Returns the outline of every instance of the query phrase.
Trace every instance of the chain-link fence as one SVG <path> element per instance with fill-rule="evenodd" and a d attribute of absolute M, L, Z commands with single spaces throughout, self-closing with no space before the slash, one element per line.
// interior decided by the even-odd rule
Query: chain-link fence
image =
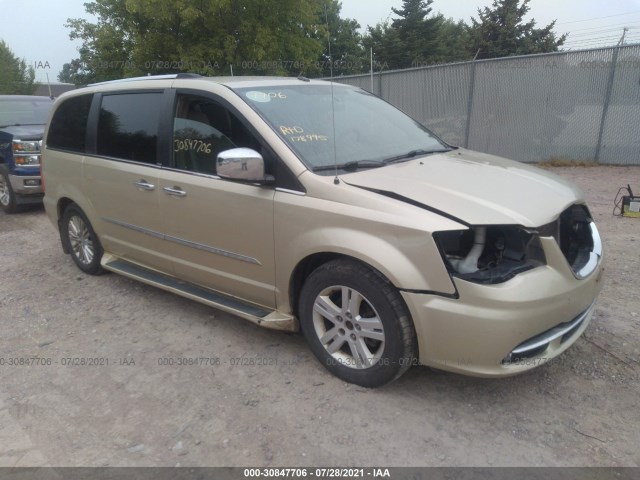
<path fill-rule="evenodd" d="M 579 160 L 594 160 L 604 164 L 640 165 L 640 44 L 627 46 L 486 60 L 346 77 L 338 77 L 336 81 L 359 86 L 380 96 L 423 123 L 449 143 L 526 162 L 534 162 L 556 158 Z"/>

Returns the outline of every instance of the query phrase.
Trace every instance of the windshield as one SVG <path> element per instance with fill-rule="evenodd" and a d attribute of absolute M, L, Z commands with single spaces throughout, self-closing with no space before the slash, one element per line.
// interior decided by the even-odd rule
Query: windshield
<path fill-rule="evenodd" d="M 8 97 L 0 98 L 0 127 L 19 125 L 44 125 L 47 121 L 49 113 L 53 104 L 51 99 L 39 97 L 22 97 L 16 98 Z"/>
<path fill-rule="evenodd" d="M 332 102 L 331 85 L 297 85 L 265 88 L 240 88 L 235 91 L 262 116 L 310 169 L 317 171 L 329 170 L 336 165 L 343 169 L 381 166 L 392 161 L 400 161 L 436 151 L 446 151 L 451 148 L 438 139 L 426 128 L 383 100 L 363 90 L 334 85 Z M 335 115 L 335 137 L 332 118 Z"/>

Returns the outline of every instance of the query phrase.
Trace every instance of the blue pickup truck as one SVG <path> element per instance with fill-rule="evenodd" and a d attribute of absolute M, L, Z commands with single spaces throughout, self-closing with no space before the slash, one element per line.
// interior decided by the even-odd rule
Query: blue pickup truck
<path fill-rule="evenodd" d="M 20 205 L 38 203 L 42 202 L 43 192 L 40 173 L 41 151 L 42 139 L 46 122 L 54 100 L 48 97 L 38 96 L 0 95 L 0 207 L 7 213 L 15 213 Z"/>

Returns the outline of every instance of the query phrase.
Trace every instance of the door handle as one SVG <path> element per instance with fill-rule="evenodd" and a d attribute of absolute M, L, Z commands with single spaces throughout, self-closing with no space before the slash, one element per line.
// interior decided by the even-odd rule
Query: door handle
<path fill-rule="evenodd" d="M 185 197 L 187 193 L 179 187 L 175 186 L 173 187 L 164 187 L 163 189 L 167 194 L 178 197 Z"/>
<path fill-rule="evenodd" d="M 142 190 L 153 190 L 155 189 L 155 185 L 148 182 L 144 179 L 140 179 L 134 183 L 136 187 Z"/>

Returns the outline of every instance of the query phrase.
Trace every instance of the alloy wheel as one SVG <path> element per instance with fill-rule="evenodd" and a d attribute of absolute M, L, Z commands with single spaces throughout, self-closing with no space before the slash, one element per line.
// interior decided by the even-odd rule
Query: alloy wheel
<path fill-rule="evenodd" d="M 382 321 L 372 304 L 357 290 L 345 286 L 336 285 L 327 288 L 320 292 L 315 300 L 313 310 L 313 323 L 316 335 L 324 348 L 338 363 L 356 369 L 365 369 L 373 366 L 381 359 L 385 345 L 385 335 Z"/>

